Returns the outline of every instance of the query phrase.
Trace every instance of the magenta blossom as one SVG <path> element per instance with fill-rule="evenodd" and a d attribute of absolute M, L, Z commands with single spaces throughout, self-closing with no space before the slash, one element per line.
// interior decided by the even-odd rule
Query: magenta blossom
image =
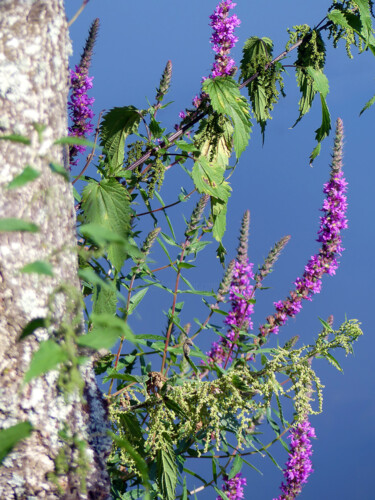
<path fill-rule="evenodd" d="M 253 268 L 253 264 L 248 262 L 246 257 L 241 263 L 237 261 L 234 268 L 232 282 L 229 291 L 229 295 L 232 307 L 225 320 L 225 322 L 230 328 L 227 333 L 226 337 L 222 337 L 219 342 L 214 342 L 211 349 L 207 354 L 211 365 L 213 361 L 221 366 L 229 356 L 229 361 L 231 361 L 230 353 L 233 349 L 233 344 L 238 338 L 240 329 L 245 330 L 252 329 L 253 325 L 250 318 L 253 312 L 253 304 L 248 301 L 253 297 L 254 290 L 250 282 L 254 277 Z"/>
<path fill-rule="evenodd" d="M 228 476 L 224 475 L 223 477 L 225 482 L 222 488 L 229 500 L 239 500 L 244 499 L 243 486 L 246 486 L 247 484 L 246 478 L 241 478 L 242 473 L 237 473 L 232 479 L 228 479 Z M 215 500 L 222 500 L 222 496 L 218 496 Z"/>
<path fill-rule="evenodd" d="M 216 54 L 215 57 L 215 62 L 210 76 L 214 78 L 218 76 L 232 75 L 235 62 L 230 56 L 230 51 L 239 39 L 234 34 L 235 28 L 240 25 L 240 21 L 236 15 L 228 16 L 230 10 L 237 5 L 229 0 L 224 0 L 219 3 L 214 12 L 210 17 L 211 20 L 210 25 L 213 29 L 213 33 L 210 40 L 213 45 L 213 49 Z"/>
<path fill-rule="evenodd" d="M 339 118 L 337 122 L 335 145 L 330 180 L 324 186 L 323 192 L 327 195 L 321 210 L 323 214 L 320 218 L 320 225 L 317 241 L 321 243 L 319 253 L 311 257 L 306 266 L 304 274 L 294 282 L 296 287 L 284 301 L 279 301 L 274 303 L 277 312 L 267 318 L 267 324 L 260 328 L 261 335 L 265 337 L 268 333 L 278 333 L 279 327 L 285 324 L 288 317 L 295 317 L 302 307 L 302 299 L 311 300 L 313 295 L 320 292 L 322 284 L 322 278 L 324 274 L 334 275 L 338 266 L 337 257 L 341 255 L 343 250 L 341 243 L 341 230 L 347 228 L 346 212 L 347 208 L 347 199 L 345 194 L 347 190 L 347 183 L 342 172 L 342 153 L 343 127 L 342 122 Z"/>
<path fill-rule="evenodd" d="M 87 92 L 91 89 L 93 85 L 92 83 L 93 77 L 89 77 L 87 68 L 80 66 L 76 66 L 75 70 L 71 70 L 71 97 L 68 105 L 72 122 L 72 126 L 69 129 L 69 136 L 85 138 L 92 133 L 94 128 L 91 120 L 93 116 L 92 106 L 95 100 L 94 98 L 89 98 Z M 76 165 L 78 160 L 75 158 L 77 154 L 85 151 L 86 147 L 82 145 L 75 145 L 71 148 L 70 155 L 70 165 Z"/>
<path fill-rule="evenodd" d="M 286 484 L 282 483 L 281 488 L 282 494 L 276 500 L 293 500 L 301 493 L 303 484 L 307 483 L 307 479 L 313 471 L 312 467 L 312 463 L 310 458 L 312 454 L 312 446 L 310 440 L 311 437 L 316 437 L 314 428 L 310 424 L 307 418 L 304 421 L 291 429 L 289 437 L 291 440 L 289 458 L 286 464 L 283 474 L 286 480 Z"/>

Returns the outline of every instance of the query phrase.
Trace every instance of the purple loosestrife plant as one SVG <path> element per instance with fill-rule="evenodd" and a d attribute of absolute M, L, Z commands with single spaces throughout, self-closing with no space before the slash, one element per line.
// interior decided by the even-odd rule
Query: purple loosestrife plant
<path fill-rule="evenodd" d="M 271 333 L 278 333 L 279 327 L 285 324 L 288 317 L 295 317 L 302 307 L 302 299 L 311 300 L 313 295 L 320 292 L 322 283 L 322 276 L 327 273 L 333 276 L 338 266 L 337 257 L 342 254 L 341 238 L 340 231 L 348 227 L 346 216 L 347 204 L 346 197 L 347 183 L 344 177 L 342 169 L 343 125 L 342 120 L 338 118 L 336 126 L 336 133 L 330 181 L 325 184 L 323 191 L 326 195 L 321 211 L 325 214 L 320 217 L 320 226 L 317 241 L 321 243 L 319 253 L 311 257 L 305 268 L 303 276 L 295 281 L 296 289 L 283 301 L 275 302 L 276 313 L 266 319 L 268 324 L 261 326 L 260 330 L 262 338 Z"/>
<path fill-rule="evenodd" d="M 70 70 L 71 92 L 70 100 L 68 103 L 72 124 L 69 128 L 69 135 L 75 137 L 85 138 L 93 132 L 94 127 L 91 121 L 93 117 L 92 106 L 95 100 L 94 98 L 89 98 L 87 93 L 93 86 L 92 82 L 93 78 L 88 76 L 93 50 L 99 27 L 99 19 L 95 19 L 91 25 L 89 33 L 81 58 L 79 65 L 75 65 L 75 70 Z M 83 153 L 87 148 L 82 145 L 75 145 L 70 148 L 70 166 L 75 166 L 78 161 L 77 157 L 78 153 Z"/>
<path fill-rule="evenodd" d="M 282 483 L 281 488 L 282 494 L 276 500 L 293 500 L 301 493 L 303 484 L 307 483 L 307 479 L 313 471 L 312 467 L 312 463 L 310 458 L 312 454 L 312 446 L 310 440 L 311 437 L 316 437 L 314 428 L 310 424 L 308 418 L 291 429 L 289 437 L 291 441 L 289 456 L 283 474 L 286 480 L 286 484 Z"/>
<path fill-rule="evenodd" d="M 225 366 L 232 360 L 231 355 L 235 342 L 238 338 L 240 329 L 245 330 L 252 329 L 253 325 L 251 321 L 251 316 L 254 310 L 253 304 L 249 300 L 253 298 L 254 292 L 254 288 L 250 281 L 254 279 L 253 264 L 249 262 L 247 255 L 248 243 L 248 236 L 250 217 L 249 211 L 246 211 L 243 218 L 240 237 L 240 243 L 237 252 L 237 259 L 234 266 L 231 284 L 229 290 L 229 297 L 231 301 L 231 310 L 224 321 L 230 328 L 227 333 L 226 337 L 222 337 L 219 342 L 214 342 L 211 349 L 207 354 L 209 358 L 209 363 L 214 362 L 221 365 L 225 362 Z"/>
<path fill-rule="evenodd" d="M 210 25 L 213 29 L 213 33 L 210 40 L 213 45 L 213 49 L 216 54 L 215 57 L 215 62 L 210 76 L 213 78 L 220 76 L 233 75 L 235 62 L 233 58 L 230 57 L 230 51 L 235 45 L 238 39 L 234 34 L 235 28 L 239 26 L 241 22 L 236 15 L 228 16 L 230 10 L 237 5 L 230 0 L 224 0 L 218 4 L 214 12 L 210 17 L 211 20 Z"/>
<path fill-rule="evenodd" d="M 72 91 L 71 98 L 68 104 L 72 121 L 72 125 L 69 129 L 69 135 L 71 136 L 84 138 L 91 134 L 94 128 L 91 120 L 93 117 L 92 105 L 95 100 L 94 98 L 88 98 L 87 91 L 93 87 L 92 83 L 93 77 L 88 77 L 87 70 L 79 66 L 75 66 L 75 70 L 71 70 L 71 87 Z M 70 152 L 70 165 L 75 166 L 79 160 L 76 157 L 78 153 L 82 153 L 86 150 L 85 146 L 77 144 L 73 146 Z"/>
<path fill-rule="evenodd" d="M 229 11 L 237 5 L 230 0 L 222 0 L 216 7 L 214 12 L 210 17 L 210 21 L 209 25 L 214 29 L 210 40 L 213 45 L 213 49 L 215 53 L 215 61 L 211 71 L 210 78 L 214 78 L 218 76 L 232 76 L 235 72 L 235 63 L 234 59 L 230 57 L 230 52 L 237 42 L 239 38 L 234 35 L 235 28 L 239 26 L 241 22 L 236 15 L 229 16 Z M 205 94 L 195 95 L 192 103 L 195 108 L 199 107 Z M 191 112 L 180 111 L 179 116 L 183 121 L 191 115 Z M 180 125 L 175 125 L 177 131 Z M 208 77 L 203 77 L 203 81 L 207 78 Z"/>
<path fill-rule="evenodd" d="M 242 473 L 237 473 L 232 479 L 228 479 L 228 476 L 224 475 L 224 484 L 222 489 L 230 500 L 240 500 L 244 498 L 243 486 L 246 486 L 247 484 L 246 478 L 241 478 Z M 222 496 L 218 496 L 215 500 L 222 500 Z"/>

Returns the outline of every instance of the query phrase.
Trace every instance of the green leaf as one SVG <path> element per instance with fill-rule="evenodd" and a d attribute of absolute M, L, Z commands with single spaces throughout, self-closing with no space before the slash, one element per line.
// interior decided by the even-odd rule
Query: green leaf
<path fill-rule="evenodd" d="M 45 318 L 36 318 L 32 320 L 23 328 L 23 329 L 21 334 L 18 340 L 22 340 L 33 333 L 36 329 L 41 328 L 45 328 L 46 326 Z"/>
<path fill-rule="evenodd" d="M 360 115 L 362 115 L 362 113 L 371 107 L 375 102 L 375 94 L 365 105 L 361 111 L 360 110 Z"/>
<path fill-rule="evenodd" d="M 252 125 L 250 120 L 249 105 L 246 99 L 240 93 L 237 82 L 232 77 L 217 77 L 214 79 L 206 79 L 202 84 L 203 91 L 209 95 L 213 109 L 217 112 L 225 115 L 229 117 L 233 123 L 234 131 L 233 139 L 236 156 L 239 158 L 248 145 Z"/>
<path fill-rule="evenodd" d="M 21 422 L 5 429 L 0 429 L 0 463 L 1 465 L 4 459 L 12 450 L 17 443 L 22 440 L 26 438 L 32 433 L 33 427 L 30 422 L 26 421 L 25 422 Z"/>
<path fill-rule="evenodd" d="M 148 471 L 148 467 L 146 462 L 142 456 L 137 452 L 126 438 L 122 436 L 121 438 L 112 432 L 108 431 L 108 433 L 112 439 L 115 444 L 126 451 L 134 461 L 136 467 L 140 473 L 142 478 L 142 483 L 146 489 L 145 500 L 150 500 L 151 498 L 149 493 L 150 487 Z"/>
<path fill-rule="evenodd" d="M 68 354 L 65 347 L 50 339 L 49 340 L 41 342 L 37 351 L 33 354 L 29 368 L 24 377 L 24 382 L 27 383 L 34 378 L 54 369 L 60 364 L 64 362 L 68 359 Z"/>
<path fill-rule="evenodd" d="M 204 193 L 208 194 L 225 202 L 227 202 L 229 198 L 231 190 L 229 183 L 225 181 L 223 175 L 224 171 L 220 166 L 210 163 L 206 157 L 202 156 L 197 160 L 195 161 L 192 172 L 193 181 L 199 193 L 203 194 Z"/>
<path fill-rule="evenodd" d="M 50 263 L 45 261 L 34 261 L 34 262 L 26 265 L 21 268 L 20 271 L 22 273 L 34 273 L 51 276 L 52 277 L 54 276 L 53 271 L 53 269 Z"/>
<path fill-rule="evenodd" d="M 13 232 L 17 231 L 26 232 L 32 232 L 34 233 L 39 231 L 39 227 L 33 223 L 22 219 L 12 218 L 2 218 L 0 221 L 0 232 Z"/>
<path fill-rule="evenodd" d="M 363 39 L 364 39 L 366 43 L 366 47 L 370 42 L 373 43 L 374 39 L 373 35 L 372 18 L 370 9 L 370 5 L 368 0 L 352 0 L 357 5 L 358 5 L 362 27 L 360 34 Z"/>
<path fill-rule="evenodd" d="M 327 97 L 329 90 L 329 84 L 328 80 L 326 76 L 321 70 L 317 70 L 310 66 L 306 68 L 305 69 L 308 74 L 313 80 L 313 86 L 315 91 L 320 93 L 324 98 Z"/>
<path fill-rule="evenodd" d="M 100 128 L 101 144 L 105 149 L 111 161 L 110 173 L 113 175 L 121 170 L 124 159 L 124 151 L 126 138 L 131 134 L 137 132 L 141 117 L 140 112 L 133 106 L 125 106 L 127 107 L 114 108 L 104 115 Z"/>
<path fill-rule="evenodd" d="M 183 483 L 183 490 L 181 500 L 188 500 L 188 495 L 186 483 L 186 476 L 184 476 Z"/>
<path fill-rule="evenodd" d="M 139 304 L 143 299 L 149 289 L 148 287 L 142 289 L 134 295 L 131 298 L 128 311 L 128 315 L 131 315 Z"/>
<path fill-rule="evenodd" d="M 323 139 L 328 136 L 331 129 L 331 119 L 330 115 L 324 96 L 320 94 L 322 110 L 322 123 L 320 127 L 315 131 L 315 138 L 318 144 L 314 149 L 310 157 L 310 163 L 314 162 L 313 161 L 320 152 L 320 144 Z"/>
<path fill-rule="evenodd" d="M 240 455 L 237 454 L 235 457 L 232 467 L 228 476 L 228 479 L 232 479 L 233 478 L 240 472 L 242 467 L 243 461 Z"/>
<path fill-rule="evenodd" d="M 113 290 L 113 286 L 104 280 L 97 274 L 95 272 L 92 268 L 86 268 L 84 269 L 79 269 L 78 271 L 78 275 L 80 279 L 85 281 L 94 285 L 98 285 L 110 291 Z"/>
<path fill-rule="evenodd" d="M 59 144 L 63 145 L 67 144 L 68 145 L 82 145 L 87 146 L 93 148 L 98 148 L 98 146 L 93 142 L 81 137 L 75 136 L 67 136 L 59 139 L 54 142 L 55 145 L 59 145 Z"/>
<path fill-rule="evenodd" d="M 178 140 L 180 141 L 176 141 L 175 144 L 181 151 L 188 152 L 195 152 L 199 153 L 199 149 L 193 144 L 190 144 L 183 140 Z"/>
<path fill-rule="evenodd" d="M 70 180 L 69 172 L 61 165 L 50 161 L 49 166 L 51 170 L 51 171 L 57 174 L 62 176 L 68 183 Z"/>
<path fill-rule="evenodd" d="M 34 180 L 40 176 L 40 172 L 36 170 L 30 166 L 26 166 L 23 171 L 10 182 L 7 187 L 9 189 L 13 189 L 21 187 L 30 182 Z"/>
<path fill-rule="evenodd" d="M 85 222 L 97 224 L 127 240 L 130 232 L 130 220 L 131 214 L 129 204 L 129 195 L 125 188 L 120 185 L 114 178 L 103 180 L 99 183 L 95 181 L 89 182 L 85 187 L 82 194 L 82 208 L 84 212 Z M 108 250 L 108 256 L 115 268 L 119 271 L 128 255 L 130 246 L 128 247 L 122 243 L 111 243 Z"/>
<path fill-rule="evenodd" d="M 324 329 L 328 331 L 329 332 L 334 332 L 334 331 L 330 324 L 328 323 L 324 320 L 320 318 L 318 318 L 321 324 L 323 325 Z"/>
<path fill-rule="evenodd" d="M 115 316 L 117 307 L 117 295 L 115 287 L 104 287 L 98 284 L 94 286 L 92 301 L 93 299 L 93 313 L 97 314 L 107 313 Z"/>
<path fill-rule="evenodd" d="M 259 38 L 254 36 L 245 41 L 243 52 L 243 56 L 240 66 L 241 72 L 240 81 L 244 82 L 256 74 L 259 76 L 247 84 L 248 93 L 250 98 L 254 115 L 257 121 L 260 124 L 263 137 L 267 120 L 272 118 L 270 113 L 278 99 L 280 93 L 276 87 L 276 83 L 278 83 L 282 91 L 283 87 L 281 72 L 283 70 L 282 66 L 274 65 L 270 65 L 272 60 L 273 44 L 272 40 L 267 37 Z"/>
<path fill-rule="evenodd" d="M 163 434 L 163 441 L 164 447 L 157 452 L 157 480 L 163 500 L 175 500 L 175 491 L 177 483 L 177 469 L 175 455 L 172 444 L 169 437 L 165 434 Z"/>
<path fill-rule="evenodd" d="M 119 235 L 119 234 L 108 228 L 96 223 L 83 224 L 79 229 L 83 236 L 90 239 L 98 245 L 101 246 L 105 246 L 112 243 L 126 244 L 126 239 Z"/>
<path fill-rule="evenodd" d="M 214 238 L 219 242 L 221 242 L 226 228 L 226 222 L 227 204 L 222 202 L 222 201 L 215 198 L 211 198 L 211 203 L 213 220 L 213 224 L 212 233 Z"/>
<path fill-rule="evenodd" d="M 341 366 L 335 357 L 333 357 L 330 353 L 326 353 L 324 356 L 332 365 L 336 367 L 336 369 L 343 373 L 343 370 Z"/>
<path fill-rule="evenodd" d="M 110 349 L 119 339 L 123 337 L 130 342 L 135 343 L 136 339 L 129 326 L 124 320 L 107 313 L 97 314 L 93 313 L 90 318 L 94 327 L 88 334 L 80 336 L 77 340 L 78 345 L 92 348 L 98 350 L 103 348 Z"/>
<path fill-rule="evenodd" d="M 10 134 L 8 135 L 0 136 L 0 140 L 8 140 L 12 142 L 21 143 L 26 145 L 30 145 L 31 143 L 30 139 L 24 136 L 17 134 Z"/>
<path fill-rule="evenodd" d="M 221 114 L 214 112 L 207 117 L 201 120 L 199 128 L 197 132 L 194 136 L 194 144 L 199 148 L 200 156 L 204 156 L 211 162 L 221 167 L 225 170 L 228 166 L 229 159 L 231 155 L 233 142 L 232 138 L 234 130 L 229 118 Z"/>
<path fill-rule="evenodd" d="M 229 497 L 224 493 L 226 492 L 224 492 L 215 486 L 213 486 L 213 487 L 220 497 L 224 500 L 229 500 Z"/>

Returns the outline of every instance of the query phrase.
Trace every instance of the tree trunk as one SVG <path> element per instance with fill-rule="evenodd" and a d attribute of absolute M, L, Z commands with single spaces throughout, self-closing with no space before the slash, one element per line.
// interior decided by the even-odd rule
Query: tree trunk
<path fill-rule="evenodd" d="M 72 293 L 65 290 L 79 291 L 75 234 L 75 214 L 71 185 L 60 175 L 51 170 L 50 162 L 63 163 L 62 147 L 52 145 L 57 138 L 67 135 L 66 105 L 69 81 L 68 74 L 68 58 L 70 46 L 63 0 L 0 0 L 0 135 L 21 134 L 31 139 L 31 146 L 6 140 L 0 140 L 0 218 L 14 218 L 26 220 L 38 226 L 39 232 L 16 231 L 0 232 L 0 427 L 4 429 L 23 421 L 30 421 L 34 429 L 31 436 L 20 442 L 5 459 L 0 470 L 0 498 L 5 500 L 41 498 L 45 499 L 104 498 L 109 497 L 109 482 L 105 464 L 111 440 L 106 436 L 107 424 L 105 408 L 90 363 L 81 370 L 85 382 L 84 401 L 76 391 L 68 396 L 60 390 L 59 371 L 53 370 L 23 385 L 23 378 L 40 341 L 53 337 L 61 341 L 61 323 L 72 321 Z M 23 341 L 18 340 L 24 326 L 34 319 L 49 316 L 53 319 L 48 332 L 41 327 Z M 7 189 L 8 184 L 28 166 L 40 172 L 40 176 L 22 187 Z M 53 267 L 53 277 L 35 273 L 19 273 L 22 267 L 37 260 L 48 261 Z M 79 454 L 78 441 L 87 441 L 83 456 Z M 41 142 L 35 125 L 45 126 Z M 78 324 L 82 326 L 82 314 L 80 310 Z M 57 461 L 62 458 L 63 467 L 57 467 Z M 71 438 L 61 437 L 62 430 Z"/>

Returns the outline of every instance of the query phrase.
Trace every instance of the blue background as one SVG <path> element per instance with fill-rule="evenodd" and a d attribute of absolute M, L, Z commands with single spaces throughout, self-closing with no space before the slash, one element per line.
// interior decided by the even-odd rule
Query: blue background
<path fill-rule="evenodd" d="M 328 102 L 333 124 L 339 115 L 343 120 L 345 129 L 344 169 L 349 185 L 349 229 L 344 232 L 342 245 L 346 248 L 335 277 L 324 276 L 322 292 L 303 307 L 302 313 L 279 332 L 280 343 L 297 334 L 308 344 L 320 330 L 318 317 L 326 318 L 333 313 L 336 328 L 348 317 L 360 319 L 365 335 L 355 344 L 355 357 L 338 356 L 345 373 L 340 373 L 324 361 L 314 361 L 314 366 L 324 385 L 324 414 L 310 418 L 317 434 L 313 458 L 314 472 L 299 498 L 306 500 L 325 499 L 364 500 L 373 498 L 375 390 L 373 353 L 375 346 L 373 322 L 374 300 L 373 285 L 374 277 L 373 252 L 375 243 L 374 228 L 374 128 L 375 106 L 359 118 L 359 111 L 374 93 L 375 59 L 369 52 L 359 55 L 353 48 L 354 61 L 347 58 L 343 41 L 335 51 L 328 40 L 326 70 L 330 85 Z M 310 168 L 308 158 L 315 144 L 314 131 L 320 124 L 320 104 L 317 98 L 310 112 L 295 129 L 290 129 L 298 115 L 298 92 L 292 67 L 284 78 L 287 97 L 278 103 L 267 126 L 264 147 L 258 128 L 254 126 L 249 146 L 230 180 L 233 190 L 228 209 L 227 230 L 224 240 L 229 258 L 234 258 L 241 217 L 247 208 L 251 211 L 249 258 L 256 265 L 261 264 L 274 242 L 289 233 L 292 238 L 265 284 L 272 288 L 259 294 L 253 319 L 255 328 L 273 311 L 273 301 L 285 298 L 297 276 L 301 275 L 310 256 L 319 249 L 315 241 L 323 197 L 322 186 L 328 179 L 333 135 L 324 141 L 321 154 Z M 172 87 L 166 101 L 175 101 L 159 116 L 169 132 L 177 121 L 179 111 L 190 106 L 192 98 L 199 90 L 202 76 L 209 74 L 214 56 L 209 43 L 211 32 L 207 19 L 217 5 L 215 0 L 180 2 L 168 0 L 109 1 L 91 0 L 71 29 L 74 53 L 70 65 L 78 63 L 90 23 L 96 17 L 100 18 L 101 25 L 90 72 L 94 77 L 95 115 L 116 106 L 133 105 L 147 109 L 146 97 L 153 103 L 161 74 L 168 59 L 173 61 Z M 243 22 L 237 32 L 240 40 L 233 52 L 236 63 L 240 62 L 243 43 L 250 36 L 269 36 L 274 42 L 274 56 L 283 51 L 287 40 L 286 28 L 305 23 L 314 26 L 323 18 L 331 2 L 326 1 L 268 0 L 257 2 L 239 0 L 234 11 Z M 268 458 L 251 457 L 251 462 L 263 471 L 263 477 L 247 467 L 243 469 L 248 482 L 244 498 L 266 500 L 277 497 L 282 476 Z M 160 333 L 164 331 L 166 320 L 161 311 L 170 308 L 171 298 L 165 294 L 149 292 L 143 304 L 142 316 L 134 317 L 131 325 L 135 333 Z M 186 275 L 197 289 L 216 289 L 223 272 L 211 247 L 199 261 L 204 266 Z M 177 166 L 167 172 L 161 194 L 166 204 L 176 201 L 180 185 L 191 191 L 191 183 Z M 184 227 L 182 216 L 189 217 L 197 197 L 190 202 L 170 209 L 169 214 L 181 239 Z M 206 308 L 186 295 L 186 308 L 182 320 L 186 322 L 205 318 Z M 198 345 L 206 351 L 215 336 L 205 332 L 198 337 Z M 282 466 L 287 458 L 285 451 L 279 444 L 271 450 Z M 67 14 L 70 19 L 82 2 L 71 1 L 67 3 Z M 158 266 L 166 264 L 164 255 L 156 248 L 152 255 Z M 204 490 L 197 498 L 213 499 L 217 496 L 213 490 Z M 161 277 L 171 284 L 174 275 L 166 273 Z M 141 227 L 151 228 L 150 220 L 141 220 Z M 295 51 L 285 63 L 293 65 L 296 55 Z M 198 465 L 201 474 L 208 462 Z M 195 479 L 188 487 L 201 486 Z M 141 204 L 139 212 L 147 210 Z"/>

